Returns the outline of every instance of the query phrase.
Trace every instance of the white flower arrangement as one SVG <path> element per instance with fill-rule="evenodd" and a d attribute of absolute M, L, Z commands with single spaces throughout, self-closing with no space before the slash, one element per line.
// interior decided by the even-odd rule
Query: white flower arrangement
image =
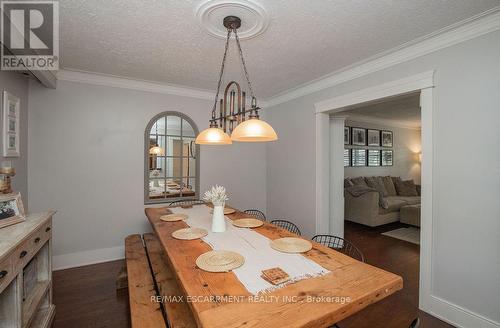
<path fill-rule="evenodd" d="M 208 202 L 212 202 L 212 204 L 217 205 L 223 205 L 225 201 L 229 199 L 227 195 L 226 194 L 226 189 L 222 186 L 214 185 L 210 190 L 206 191 L 203 197 L 203 200 Z"/>

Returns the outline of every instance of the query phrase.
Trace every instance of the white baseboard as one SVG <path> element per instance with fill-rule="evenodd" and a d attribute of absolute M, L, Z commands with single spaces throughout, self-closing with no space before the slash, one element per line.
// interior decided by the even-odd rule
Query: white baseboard
<path fill-rule="evenodd" d="M 125 258 L 124 257 L 124 246 L 117 246 L 119 247 L 106 248 L 72 253 L 53 256 L 52 260 L 53 264 L 53 271 L 65 269 L 87 265 L 111 261 Z"/>
<path fill-rule="evenodd" d="M 500 328 L 500 323 L 494 321 L 457 305 L 431 294 L 429 302 L 429 309 L 425 311 L 438 318 L 450 324 L 460 328 Z"/>

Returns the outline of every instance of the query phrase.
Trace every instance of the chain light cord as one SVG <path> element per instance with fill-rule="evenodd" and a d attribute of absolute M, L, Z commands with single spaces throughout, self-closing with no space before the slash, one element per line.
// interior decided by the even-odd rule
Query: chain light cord
<path fill-rule="evenodd" d="M 219 94 L 221 85 L 225 66 L 226 58 L 229 46 L 230 37 L 232 32 L 232 29 L 228 29 L 227 32 L 226 42 L 225 45 L 225 49 L 222 61 L 221 66 L 218 83 L 217 90 L 213 107 L 212 112 L 212 118 L 211 123 L 215 125 L 216 124 L 215 119 L 216 121 L 216 113 L 215 115 Z"/>
<path fill-rule="evenodd" d="M 255 104 L 256 102 L 256 97 L 252 87 L 251 83 L 244 58 L 243 53 L 237 31 L 236 29 L 234 30 L 236 42 L 238 47 L 240 57 L 244 71 L 248 87 L 249 88 L 252 99 L 252 106 L 253 104 L 255 99 Z"/>

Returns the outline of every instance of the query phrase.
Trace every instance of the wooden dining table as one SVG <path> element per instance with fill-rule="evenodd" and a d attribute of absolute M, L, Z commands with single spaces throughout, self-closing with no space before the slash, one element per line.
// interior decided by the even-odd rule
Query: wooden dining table
<path fill-rule="evenodd" d="M 165 208 L 146 208 L 145 213 L 165 252 L 167 260 L 181 289 L 189 299 L 189 306 L 198 326 L 206 328 L 255 327 L 328 327 L 403 288 L 403 279 L 399 276 L 356 260 L 337 251 L 314 242 L 312 249 L 303 255 L 331 272 L 318 277 L 303 279 L 262 295 L 251 295 L 233 272 L 216 273 L 203 271 L 197 267 L 195 262 L 198 256 L 213 249 L 202 240 L 177 240 L 171 236 L 171 232 L 188 226 L 184 221 L 166 222 L 160 220 L 160 216 L 171 213 L 169 209 Z M 267 222 L 262 226 L 252 230 L 272 240 L 283 237 L 298 236 Z M 239 211 L 226 217 L 233 220 L 249 216 Z"/>

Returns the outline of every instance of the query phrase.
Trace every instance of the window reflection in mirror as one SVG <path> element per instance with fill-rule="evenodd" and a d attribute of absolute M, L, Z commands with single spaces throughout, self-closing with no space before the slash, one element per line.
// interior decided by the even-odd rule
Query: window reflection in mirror
<path fill-rule="evenodd" d="M 194 142 L 198 130 L 192 121 L 186 116 L 180 113 L 166 112 L 156 117 L 148 124 L 147 133 L 147 147 L 146 151 L 147 161 L 147 171 L 145 175 L 146 183 L 146 203 L 169 202 L 181 198 L 197 198 L 197 187 L 199 183 L 198 171 L 199 163 L 199 159 L 197 155 L 198 146 Z"/>

